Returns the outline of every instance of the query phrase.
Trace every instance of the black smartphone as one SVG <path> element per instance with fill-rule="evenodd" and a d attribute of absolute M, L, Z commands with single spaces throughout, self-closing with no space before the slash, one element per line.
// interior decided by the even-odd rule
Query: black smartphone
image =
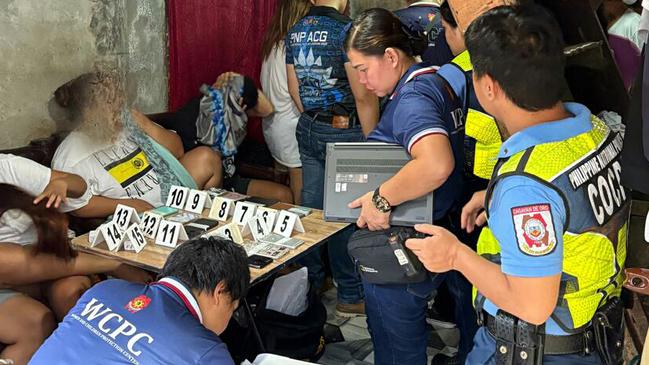
<path fill-rule="evenodd" d="M 217 220 L 206 218 L 200 218 L 188 224 L 190 225 L 199 227 L 208 230 L 214 227 L 218 226 L 219 222 Z"/>
<path fill-rule="evenodd" d="M 279 202 L 278 200 L 258 197 L 249 197 L 243 200 L 245 201 L 266 206 L 271 206 L 274 204 Z"/>
<path fill-rule="evenodd" d="M 248 265 L 251 267 L 256 269 L 260 269 L 268 265 L 273 262 L 273 259 L 266 257 L 258 255 L 252 255 L 248 257 Z"/>
<path fill-rule="evenodd" d="M 198 227 L 190 225 L 185 225 L 185 230 L 189 239 L 192 239 L 198 237 L 202 235 L 206 232 L 206 230 L 200 227 Z"/>

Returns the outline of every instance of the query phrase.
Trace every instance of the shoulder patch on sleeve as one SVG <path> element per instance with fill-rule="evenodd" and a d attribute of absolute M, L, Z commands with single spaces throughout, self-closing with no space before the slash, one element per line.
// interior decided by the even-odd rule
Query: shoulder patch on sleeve
<path fill-rule="evenodd" d="M 551 208 L 549 204 L 537 204 L 533 205 L 515 207 L 511 209 L 518 247 L 520 251 L 529 256 L 543 256 L 552 253 L 557 245 L 556 232 L 553 224 Z"/>

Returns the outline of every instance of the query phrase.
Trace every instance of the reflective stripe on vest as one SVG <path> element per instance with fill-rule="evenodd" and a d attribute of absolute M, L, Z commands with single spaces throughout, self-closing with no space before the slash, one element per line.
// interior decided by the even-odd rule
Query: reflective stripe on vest
<path fill-rule="evenodd" d="M 619 296 L 624 278 L 623 268 L 626 256 L 627 230 L 630 202 L 629 196 L 620 183 L 621 168 L 618 157 L 622 147 L 622 136 L 611 132 L 602 121 L 592 116 L 592 130 L 563 141 L 541 144 L 499 161 L 488 189 L 486 201 L 489 206 L 493 189 L 501 178 L 514 175 L 525 175 L 554 189 L 562 198 L 566 207 L 567 217 L 563 234 L 563 265 L 560 291 L 557 306 L 568 309 L 572 323 L 565 323 L 553 313 L 552 317 L 564 331 L 569 332 L 588 324 L 599 306 L 610 296 Z M 488 228 L 483 228 L 479 239 L 477 253 L 493 262 L 500 263 L 500 244 Z M 474 300 L 477 292 L 474 287 Z"/>

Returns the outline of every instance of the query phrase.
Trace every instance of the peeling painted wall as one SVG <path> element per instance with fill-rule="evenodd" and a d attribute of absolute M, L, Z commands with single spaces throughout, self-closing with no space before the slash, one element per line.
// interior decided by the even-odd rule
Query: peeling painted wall
<path fill-rule="evenodd" d="M 167 63 L 167 28 L 165 4 L 165 0 L 154 0 L 138 1 L 126 0 L 126 42 L 128 49 L 126 88 L 128 98 L 136 108 L 145 113 L 152 113 L 167 111 L 168 82 Z"/>
<path fill-rule="evenodd" d="M 80 70 L 86 70 L 90 68 L 96 57 L 94 38 L 88 26 L 92 9 L 92 2 L 48 2 L 25 0 L 0 0 L 0 80 L 0 130 L 0 148 L 8 148 L 22 145 L 34 138 L 47 136 L 55 130 L 55 123 L 50 119 L 47 106 L 49 100 L 55 88 L 78 74 Z M 89 20 L 84 23 L 81 19 Z"/>
<path fill-rule="evenodd" d="M 117 65 L 126 77 L 127 97 L 136 107 L 145 112 L 158 112 L 166 110 L 167 99 L 166 22 L 164 0 L 80 0 L 68 1 L 0 0 L 0 91 L 0 150 L 24 145 L 34 138 L 46 137 L 54 131 L 69 128 L 63 120 L 53 121 L 50 110 L 56 115 L 51 98 L 55 89 L 67 81 L 92 69 L 95 63 Z"/>

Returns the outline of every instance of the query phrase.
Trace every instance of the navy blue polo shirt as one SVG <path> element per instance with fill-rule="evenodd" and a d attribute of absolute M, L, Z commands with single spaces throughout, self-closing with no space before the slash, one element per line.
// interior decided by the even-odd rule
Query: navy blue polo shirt
<path fill-rule="evenodd" d="M 426 64 L 417 64 L 410 67 L 399 82 L 386 105 L 380 120 L 375 130 L 370 133 L 367 140 L 372 140 L 398 144 L 404 147 L 410 153 L 414 145 L 421 139 L 432 134 L 442 134 L 448 137 L 452 148 L 455 161 L 455 166 L 447 181 L 434 192 L 434 220 L 444 217 L 455 203 L 459 202 L 464 188 L 462 175 L 464 130 L 462 104 L 447 87 L 447 81 L 435 73 L 435 68 Z"/>
<path fill-rule="evenodd" d="M 150 285 L 131 283 L 121 280 L 109 280 L 98 284 L 87 291 L 31 359 L 30 364 L 38 365 L 135 364 L 196 364 L 235 365 L 226 347 L 217 335 L 203 326 L 200 309 L 189 288 L 175 278 L 168 277 Z"/>
<path fill-rule="evenodd" d="M 441 22 L 441 18 L 439 6 L 424 1 L 413 4 L 406 8 L 395 11 L 395 15 L 397 15 L 403 24 L 414 33 L 424 33 L 428 28 L 428 47 L 425 52 L 421 55 L 423 61 L 436 65 L 443 65 L 451 61 L 453 55 L 446 41 L 444 29 Z"/>
<path fill-rule="evenodd" d="M 286 50 L 286 63 L 294 66 L 299 84 L 299 94 L 305 111 L 331 111 L 336 104 L 351 114 L 355 109 L 354 99 L 344 66 L 349 61 L 344 51 L 344 42 L 348 29 L 347 25 L 352 22 L 350 18 L 341 14 L 335 8 L 323 6 L 315 6 L 310 9 L 309 13 L 290 29 L 285 40 Z"/>

